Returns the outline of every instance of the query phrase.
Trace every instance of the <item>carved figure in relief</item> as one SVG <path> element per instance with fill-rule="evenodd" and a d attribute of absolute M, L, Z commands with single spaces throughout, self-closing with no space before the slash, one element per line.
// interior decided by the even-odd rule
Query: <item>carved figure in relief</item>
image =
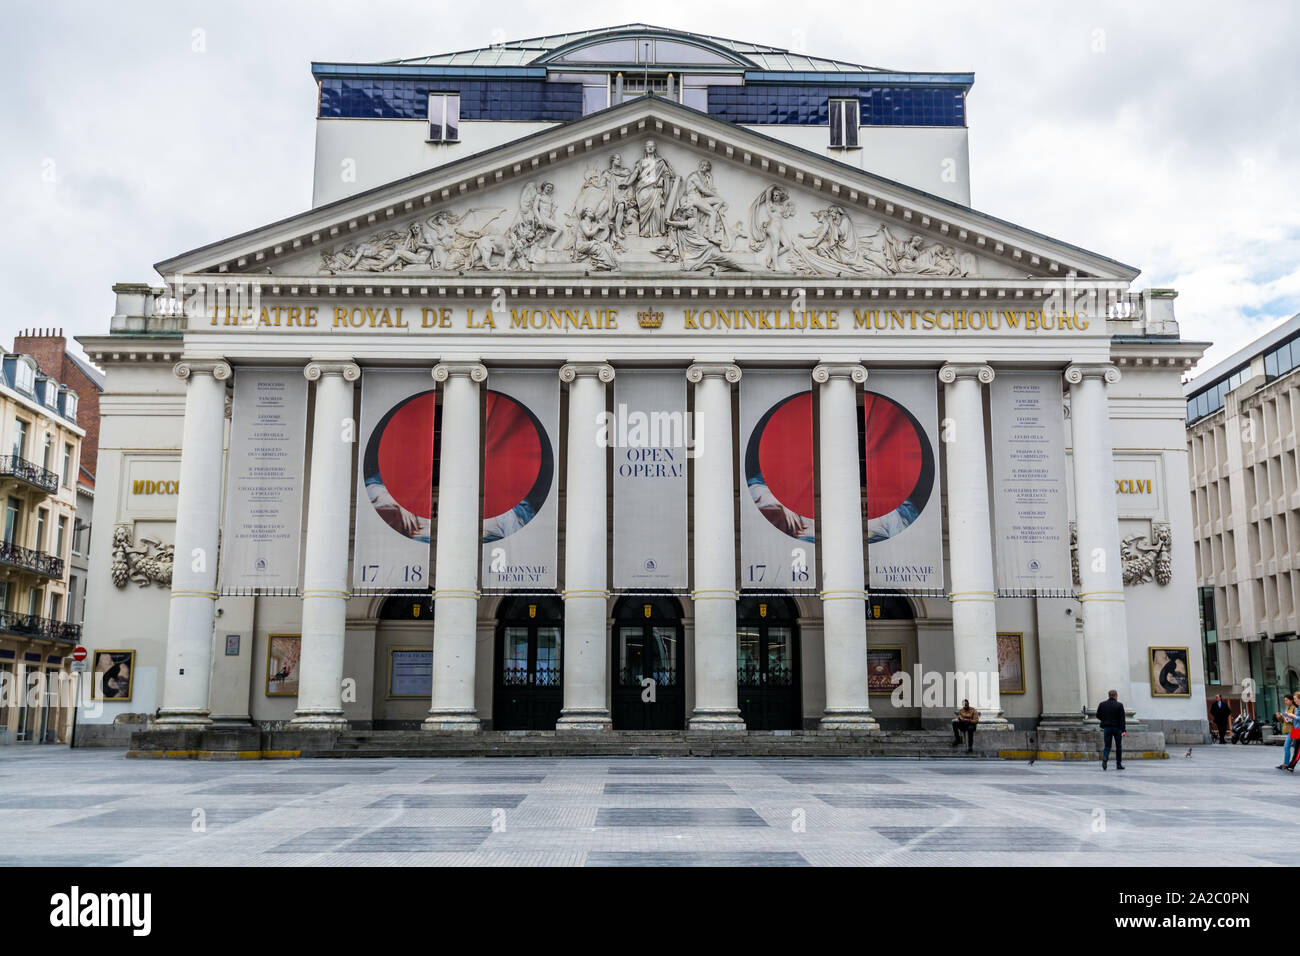
<path fill-rule="evenodd" d="M 656 142 L 651 138 L 645 144 L 643 157 L 636 166 L 634 191 L 639 220 L 638 231 L 641 237 L 662 237 L 667 235 L 667 220 L 669 212 L 677 207 L 677 196 L 680 189 L 681 179 L 674 172 L 669 163 L 658 154 Z"/>
<path fill-rule="evenodd" d="M 174 557 L 174 546 L 161 543 L 160 539 L 148 536 L 142 536 L 138 545 L 132 542 L 132 526 L 128 524 L 117 524 L 112 531 L 112 550 L 113 558 L 110 570 L 112 581 L 117 588 L 124 588 L 130 581 L 144 587 L 152 585 L 166 587 L 171 585 Z"/>
<path fill-rule="evenodd" d="M 731 240 L 727 233 L 725 218 L 726 204 L 719 195 L 713 181 L 711 161 L 705 159 L 700 161 L 697 169 L 686 177 L 684 187 L 685 201 L 705 218 L 705 231 L 707 235 L 720 234 L 722 249 L 731 249 Z"/>
<path fill-rule="evenodd" d="M 636 209 L 632 183 L 636 175 L 636 171 L 625 166 L 619 153 L 611 154 L 608 168 L 601 175 L 600 183 L 604 191 L 604 197 L 595 210 L 596 217 L 610 222 L 615 239 L 625 239 L 628 224 L 636 222 Z"/>
<path fill-rule="evenodd" d="M 794 247 L 784 223 L 795 215 L 795 206 L 784 187 L 774 184 L 765 188 L 751 205 L 750 214 L 749 242 L 751 250 L 763 253 L 763 264 L 766 269 L 776 272 L 782 271 L 781 257 Z"/>
<path fill-rule="evenodd" d="M 532 222 L 521 220 L 512 225 L 504 234 L 490 234 L 482 235 L 474 241 L 467 268 L 472 269 L 480 266 L 486 270 L 509 270 L 515 267 L 525 271 L 532 270 L 530 252 L 538 242 L 540 231 Z M 496 263 L 495 258 L 500 256 L 500 261 Z"/>
<path fill-rule="evenodd" d="M 535 237 L 534 243 L 537 248 L 550 249 L 556 248 L 564 235 L 564 228 L 557 219 L 554 185 L 551 181 L 539 183 L 530 183 L 525 187 L 521 195 L 519 221 L 531 223 Z"/>
<path fill-rule="evenodd" d="M 722 233 L 715 233 L 710 225 L 703 221 L 700 210 L 684 195 L 674 216 L 665 222 L 671 231 L 669 247 L 658 249 L 655 254 L 666 260 L 680 260 L 683 271 L 705 271 L 715 274 L 720 271 L 745 271 L 743 267 L 728 255 L 722 243 Z"/>
<path fill-rule="evenodd" d="M 588 207 L 581 211 L 576 229 L 574 248 L 575 259 L 586 259 L 598 270 L 610 271 L 618 268 L 613 245 L 610 240 L 611 225 L 598 218 L 594 210 Z"/>

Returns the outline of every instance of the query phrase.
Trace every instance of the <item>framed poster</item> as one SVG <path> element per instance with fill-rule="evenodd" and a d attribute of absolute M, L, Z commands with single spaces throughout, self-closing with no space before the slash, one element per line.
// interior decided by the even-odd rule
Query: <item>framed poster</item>
<path fill-rule="evenodd" d="M 428 648 L 391 648 L 390 652 L 388 698 L 410 698 L 431 699 L 432 691 L 432 650 Z"/>
<path fill-rule="evenodd" d="M 900 646 L 869 646 L 867 652 L 868 694 L 879 695 L 890 695 L 898 684 L 905 669 L 904 662 L 904 648 Z"/>
<path fill-rule="evenodd" d="M 1025 694 L 1023 639 L 1022 633 L 998 632 L 996 636 L 1000 694 Z"/>
<path fill-rule="evenodd" d="M 93 653 L 91 692 L 92 699 L 125 702 L 132 700 L 135 651 L 131 650 L 97 649 Z"/>
<path fill-rule="evenodd" d="M 1151 692 L 1153 697 L 1191 697 L 1191 689 L 1187 647 L 1148 647 L 1148 658 Z"/>
<path fill-rule="evenodd" d="M 268 655 L 266 675 L 266 696 L 297 696 L 299 688 L 299 669 L 301 654 L 301 636 L 296 634 L 270 634 L 268 638 Z"/>

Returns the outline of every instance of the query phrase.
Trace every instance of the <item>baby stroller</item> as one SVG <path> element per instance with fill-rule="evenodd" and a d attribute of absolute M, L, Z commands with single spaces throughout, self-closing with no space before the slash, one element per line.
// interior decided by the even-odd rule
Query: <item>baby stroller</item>
<path fill-rule="evenodd" d="M 1233 742 L 1247 744 L 1253 741 L 1262 742 L 1263 738 L 1263 726 L 1261 722 L 1243 711 L 1234 721 L 1232 725 Z"/>

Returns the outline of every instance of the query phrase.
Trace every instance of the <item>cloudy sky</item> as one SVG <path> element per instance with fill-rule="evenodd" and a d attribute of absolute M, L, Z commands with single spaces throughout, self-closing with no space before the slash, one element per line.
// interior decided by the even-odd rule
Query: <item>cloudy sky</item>
<path fill-rule="evenodd" d="M 357 0 L 108 3 L 48 0 L 11 6 L 0 40 L 0 69 L 7 95 L 0 121 L 0 181 L 3 191 L 0 270 L 9 304 L 0 327 L 0 344 L 24 327 L 63 327 L 69 335 L 105 332 L 113 306 L 114 281 L 159 281 L 151 263 L 310 207 L 315 97 L 310 61 L 370 61 L 480 47 L 493 42 L 637 21 L 780 46 L 890 69 L 975 72 L 969 107 L 974 208 L 1143 268 L 1135 287 L 1175 287 L 1183 336 L 1215 343 L 1202 369 L 1300 310 L 1300 74 L 1293 46 L 1300 33 L 1300 3 L 1144 2 L 1061 3 L 927 0 L 923 3 L 658 0 L 654 5 L 607 0 L 591 15 L 561 4 L 507 0 L 486 4 Z"/>

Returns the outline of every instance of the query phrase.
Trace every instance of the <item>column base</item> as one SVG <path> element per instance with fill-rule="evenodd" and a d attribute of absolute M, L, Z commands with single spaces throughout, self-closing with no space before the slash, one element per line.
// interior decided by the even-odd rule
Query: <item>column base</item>
<path fill-rule="evenodd" d="M 746 732 L 747 728 L 738 709 L 701 709 L 697 708 L 688 720 L 687 727 L 688 731 L 701 731 Z"/>
<path fill-rule="evenodd" d="M 431 731 L 446 731 L 479 732 L 481 728 L 481 722 L 474 710 L 431 710 L 428 716 L 422 724 L 422 730 Z"/>
<path fill-rule="evenodd" d="M 824 715 L 819 722 L 818 729 L 837 731 L 842 730 L 867 732 L 880 730 L 879 724 L 869 709 L 836 708 L 824 710 Z"/>
<path fill-rule="evenodd" d="M 1008 721 L 1001 710 L 991 714 L 981 710 L 977 727 L 981 730 L 995 731 L 1004 730 L 1014 730 L 1012 722 Z"/>
<path fill-rule="evenodd" d="M 208 730 L 212 725 L 209 711 L 205 709 L 172 709 L 161 711 L 158 717 L 150 722 L 152 726 L 164 730 Z"/>
<path fill-rule="evenodd" d="M 1095 717 L 1074 713 L 1041 713 L 1037 729 L 1051 731 L 1094 731 L 1099 730 L 1099 723 Z"/>
<path fill-rule="evenodd" d="M 564 708 L 557 722 L 556 727 L 556 732 L 589 731 L 612 731 L 612 719 L 609 711 L 602 708 Z"/>
<path fill-rule="evenodd" d="M 295 717 L 291 719 L 288 726 L 293 729 L 320 731 L 345 731 L 351 728 L 341 710 L 302 710 L 295 712 Z"/>

